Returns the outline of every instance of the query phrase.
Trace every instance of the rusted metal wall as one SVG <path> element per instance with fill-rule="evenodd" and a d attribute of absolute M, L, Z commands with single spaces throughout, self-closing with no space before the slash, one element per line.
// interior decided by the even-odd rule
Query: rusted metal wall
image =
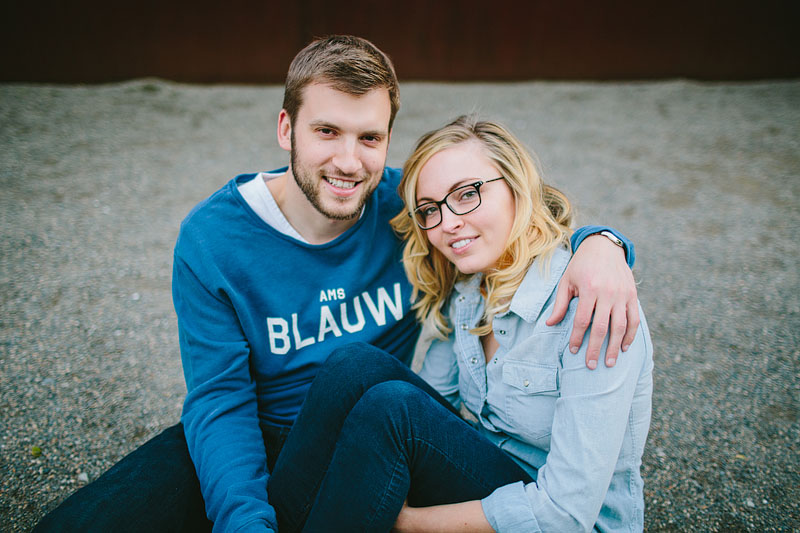
<path fill-rule="evenodd" d="M 274 2 L 247 0 L 181 2 L 87 0 L 24 2 L 20 0 L 4 0 L 0 6 L 0 81 L 71 82 L 93 83 L 150 76 L 193 82 L 282 83 L 291 57 L 313 37 L 333 33 L 352 33 L 369 38 L 391 55 L 403 80 L 642 79 L 685 77 L 710 80 L 735 80 L 800 77 L 800 2 L 771 0 L 759 2 L 687 1 L 670 2 L 632 1 L 413 0 L 390 2 L 358 0 Z"/>

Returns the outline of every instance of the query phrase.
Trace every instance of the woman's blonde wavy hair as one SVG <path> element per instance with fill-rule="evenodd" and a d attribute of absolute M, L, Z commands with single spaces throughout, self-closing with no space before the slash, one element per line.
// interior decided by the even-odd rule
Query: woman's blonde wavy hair
<path fill-rule="evenodd" d="M 486 302 L 483 318 L 472 333 L 483 336 L 491 331 L 493 317 L 507 310 L 513 296 L 535 258 L 540 257 L 546 259 L 559 246 L 569 247 L 572 219 L 572 208 L 566 197 L 558 190 L 543 183 L 533 156 L 511 132 L 496 122 L 480 121 L 470 116 L 460 116 L 449 124 L 422 136 L 404 166 L 402 181 L 397 189 L 405 204 L 405 209 L 391 220 L 392 226 L 406 242 L 403 253 L 404 268 L 413 288 L 414 307 L 419 321 L 433 320 L 433 324 L 440 335 L 446 336 L 453 330 L 442 310 L 455 282 L 462 276 L 448 259 L 429 243 L 426 233 L 414 222 L 413 211 L 416 206 L 416 189 L 420 171 L 432 156 L 444 150 L 465 142 L 479 142 L 483 147 L 486 155 L 498 169 L 512 191 L 515 201 L 515 219 L 503 254 L 498 261 L 497 268 L 486 274 L 483 285 Z"/>

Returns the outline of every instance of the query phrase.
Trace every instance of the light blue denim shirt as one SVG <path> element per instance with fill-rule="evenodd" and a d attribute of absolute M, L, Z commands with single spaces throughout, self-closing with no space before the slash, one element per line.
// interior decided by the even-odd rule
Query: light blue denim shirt
<path fill-rule="evenodd" d="M 576 355 L 567 350 L 577 302 L 573 300 L 564 321 L 554 327 L 545 326 L 555 301 L 555 289 L 571 255 L 560 248 L 545 262 L 535 261 L 512 299 L 509 311 L 494 318 L 493 331 L 500 347 L 487 365 L 479 337 L 468 333 L 481 319 L 485 302 L 480 293 L 481 274 L 457 283 L 449 303 L 449 317 L 454 330 L 447 340 L 433 340 L 419 374 L 458 408 L 462 404 L 477 418 L 476 429 L 509 454 L 537 481 L 524 485 L 522 481 L 498 488 L 482 501 L 483 510 L 493 528 L 500 533 L 549 531 L 641 531 L 643 527 L 643 483 L 640 474 L 641 459 L 650 423 L 652 387 L 652 345 L 644 314 L 634 342 L 611 369 L 600 363 L 595 371 L 585 367 L 586 341 Z"/>

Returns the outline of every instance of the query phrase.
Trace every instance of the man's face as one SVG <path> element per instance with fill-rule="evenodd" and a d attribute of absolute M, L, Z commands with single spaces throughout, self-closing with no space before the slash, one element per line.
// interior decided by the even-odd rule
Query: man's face
<path fill-rule="evenodd" d="M 322 84 L 311 84 L 304 89 L 302 103 L 291 127 L 291 169 L 296 183 L 316 210 L 328 218 L 336 220 L 348 220 L 358 216 L 367 199 L 379 182 L 385 165 L 390 134 L 388 127 L 391 110 L 389 95 L 387 89 L 375 89 L 361 96 L 353 96 Z"/>

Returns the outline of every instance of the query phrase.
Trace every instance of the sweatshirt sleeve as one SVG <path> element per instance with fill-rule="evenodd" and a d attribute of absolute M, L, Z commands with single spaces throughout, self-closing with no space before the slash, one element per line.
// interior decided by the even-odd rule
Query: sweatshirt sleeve
<path fill-rule="evenodd" d="M 570 240 L 573 253 L 577 250 L 584 239 L 589 236 L 604 231 L 608 231 L 612 233 L 623 242 L 627 263 L 630 268 L 633 268 L 635 261 L 635 250 L 633 242 L 618 231 L 611 227 L 595 225 L 581 227 L 574 232 Z"/>
<path fill-rule="evenodd" d="M 214 522 L 214 531 L 277 531 L 275 510 L 269 505 L 266 490 L 268 476 L 265 446 L 259 424 L 256 389 L 249 365 L 249 347 L 236 314 L 224 293 L 209 289 L 181 257 L 176 249 L 173 270 L 173 299 L 178 319 L 180 349 L 187 389 L 182 418 L 187 444 L 198 475 L 208 517 Z"/>

